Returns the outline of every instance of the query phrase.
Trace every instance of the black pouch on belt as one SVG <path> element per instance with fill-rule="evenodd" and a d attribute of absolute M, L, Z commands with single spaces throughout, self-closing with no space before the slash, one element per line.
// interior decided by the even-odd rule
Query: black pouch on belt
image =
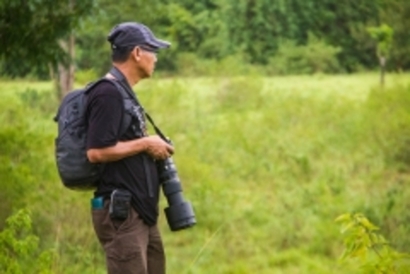
<path fill-rule="evenodd" d="M 117 189 L 112 192 L 111 197 L 109 209 L 109 213 L 111 218 L 113 219 L 117 219 L 122 220 L 126 219 L 128 216 L 131 205 L 131 193 L 127 190 L 121 189 Z"/>

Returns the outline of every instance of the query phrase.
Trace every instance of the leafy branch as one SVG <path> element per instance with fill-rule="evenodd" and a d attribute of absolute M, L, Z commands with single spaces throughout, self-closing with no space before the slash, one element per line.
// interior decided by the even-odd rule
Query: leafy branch
<path fill-rule="evenodd" d="M 344 214 L 338 217 L 335 221 L 341 224 L 341 232 L 344 236 L 344 244 L 345 248 L 340 260 L 342 262 L 352 261 L 359 265 L 361 272 L 359 273 L 368 274 L 372 273 L 383 274 L 401 274 L 410 273 L 410 255 L 408 254 L 398 252 L 391 247 L 389 242 L 381 235 L 377 233 L 379 228 L 369 221 L 364 215 L 358 213 L 356 214 Z"/>
<path fill-rule="evenodd" d="M 27 273 L 26 268 L 28 265 L 32 270 L 35 266 L 37 273 L 47 274 L 52 272 L 51 270 L 53 259 L 56 254 L 52 250 L 42 251 L 44 252 L 39 251 L 39 238 L 32 233 L 32 223 L 29 210 L 22 209 L 7 219 L 5 228 L 0 233 L 0 246 L 2 247 L 0 250 L 0 272 L 3 273 L 9 274 Z"/>

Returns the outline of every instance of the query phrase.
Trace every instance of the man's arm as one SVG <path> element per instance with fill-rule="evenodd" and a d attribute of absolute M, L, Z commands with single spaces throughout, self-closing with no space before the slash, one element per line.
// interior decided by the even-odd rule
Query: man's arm
<path fill-rule="evenodd" d="M 124 112 L 123 99 L 121 95 L 113 84 L 107 82 L 103 82 L 90 93 L 88 100 L 88 119 L 87 156 L 90 162 L 95 163 L 99 163 L 116 161 L 134 155 L 145 152 L 155 159 L 164 159 L 170 156 L 173 152 L 173 147 L 156 135 L 144 137 L 127 141 L 119 141 L 119 126 L 121 123 Z"/>
<path fill-rule="evenodd" d="M 91 163 L 100 163 L 116 161 L 137 154 L 144 152 L 148 153 L 150 155 L 155 159 L 165 159 L 169 157 L 173 154 L 173 147 L 167 143 L 158 136 L 154 135 L 128 141 L 122 141 L 118 142 L 113 146 L 102 148 L 92 148 L 87 150 L 87 157 Z"/>

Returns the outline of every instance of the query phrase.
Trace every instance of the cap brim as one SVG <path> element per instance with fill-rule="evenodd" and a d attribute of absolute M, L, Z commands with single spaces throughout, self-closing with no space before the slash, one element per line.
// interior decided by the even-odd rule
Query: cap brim
<path fill-rule="evenodd" d="M 149 42 L 149 45 L 158 49 L 160 49 L 169 48 L 171 44 L 171 43 L 166 41 L 154 38 L 153 40 Z"/>

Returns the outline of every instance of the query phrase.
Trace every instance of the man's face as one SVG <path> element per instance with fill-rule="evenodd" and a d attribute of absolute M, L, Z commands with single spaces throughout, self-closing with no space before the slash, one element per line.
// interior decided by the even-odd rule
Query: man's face
<path fill-rule="evenodd" d="M 151 77 L 153 73 L 155 68 L 155 64 L 157 60 L 156 54 L 156 50 L 153 48 L 147 45 L 141 45 L 143 46 L 139 46 L 134 49 L 136 51 L 135 53 L 137 57 L 136 58 L 139 69 L 142 75 L 141 76 L 145 78 L 150 77 Z"/>

